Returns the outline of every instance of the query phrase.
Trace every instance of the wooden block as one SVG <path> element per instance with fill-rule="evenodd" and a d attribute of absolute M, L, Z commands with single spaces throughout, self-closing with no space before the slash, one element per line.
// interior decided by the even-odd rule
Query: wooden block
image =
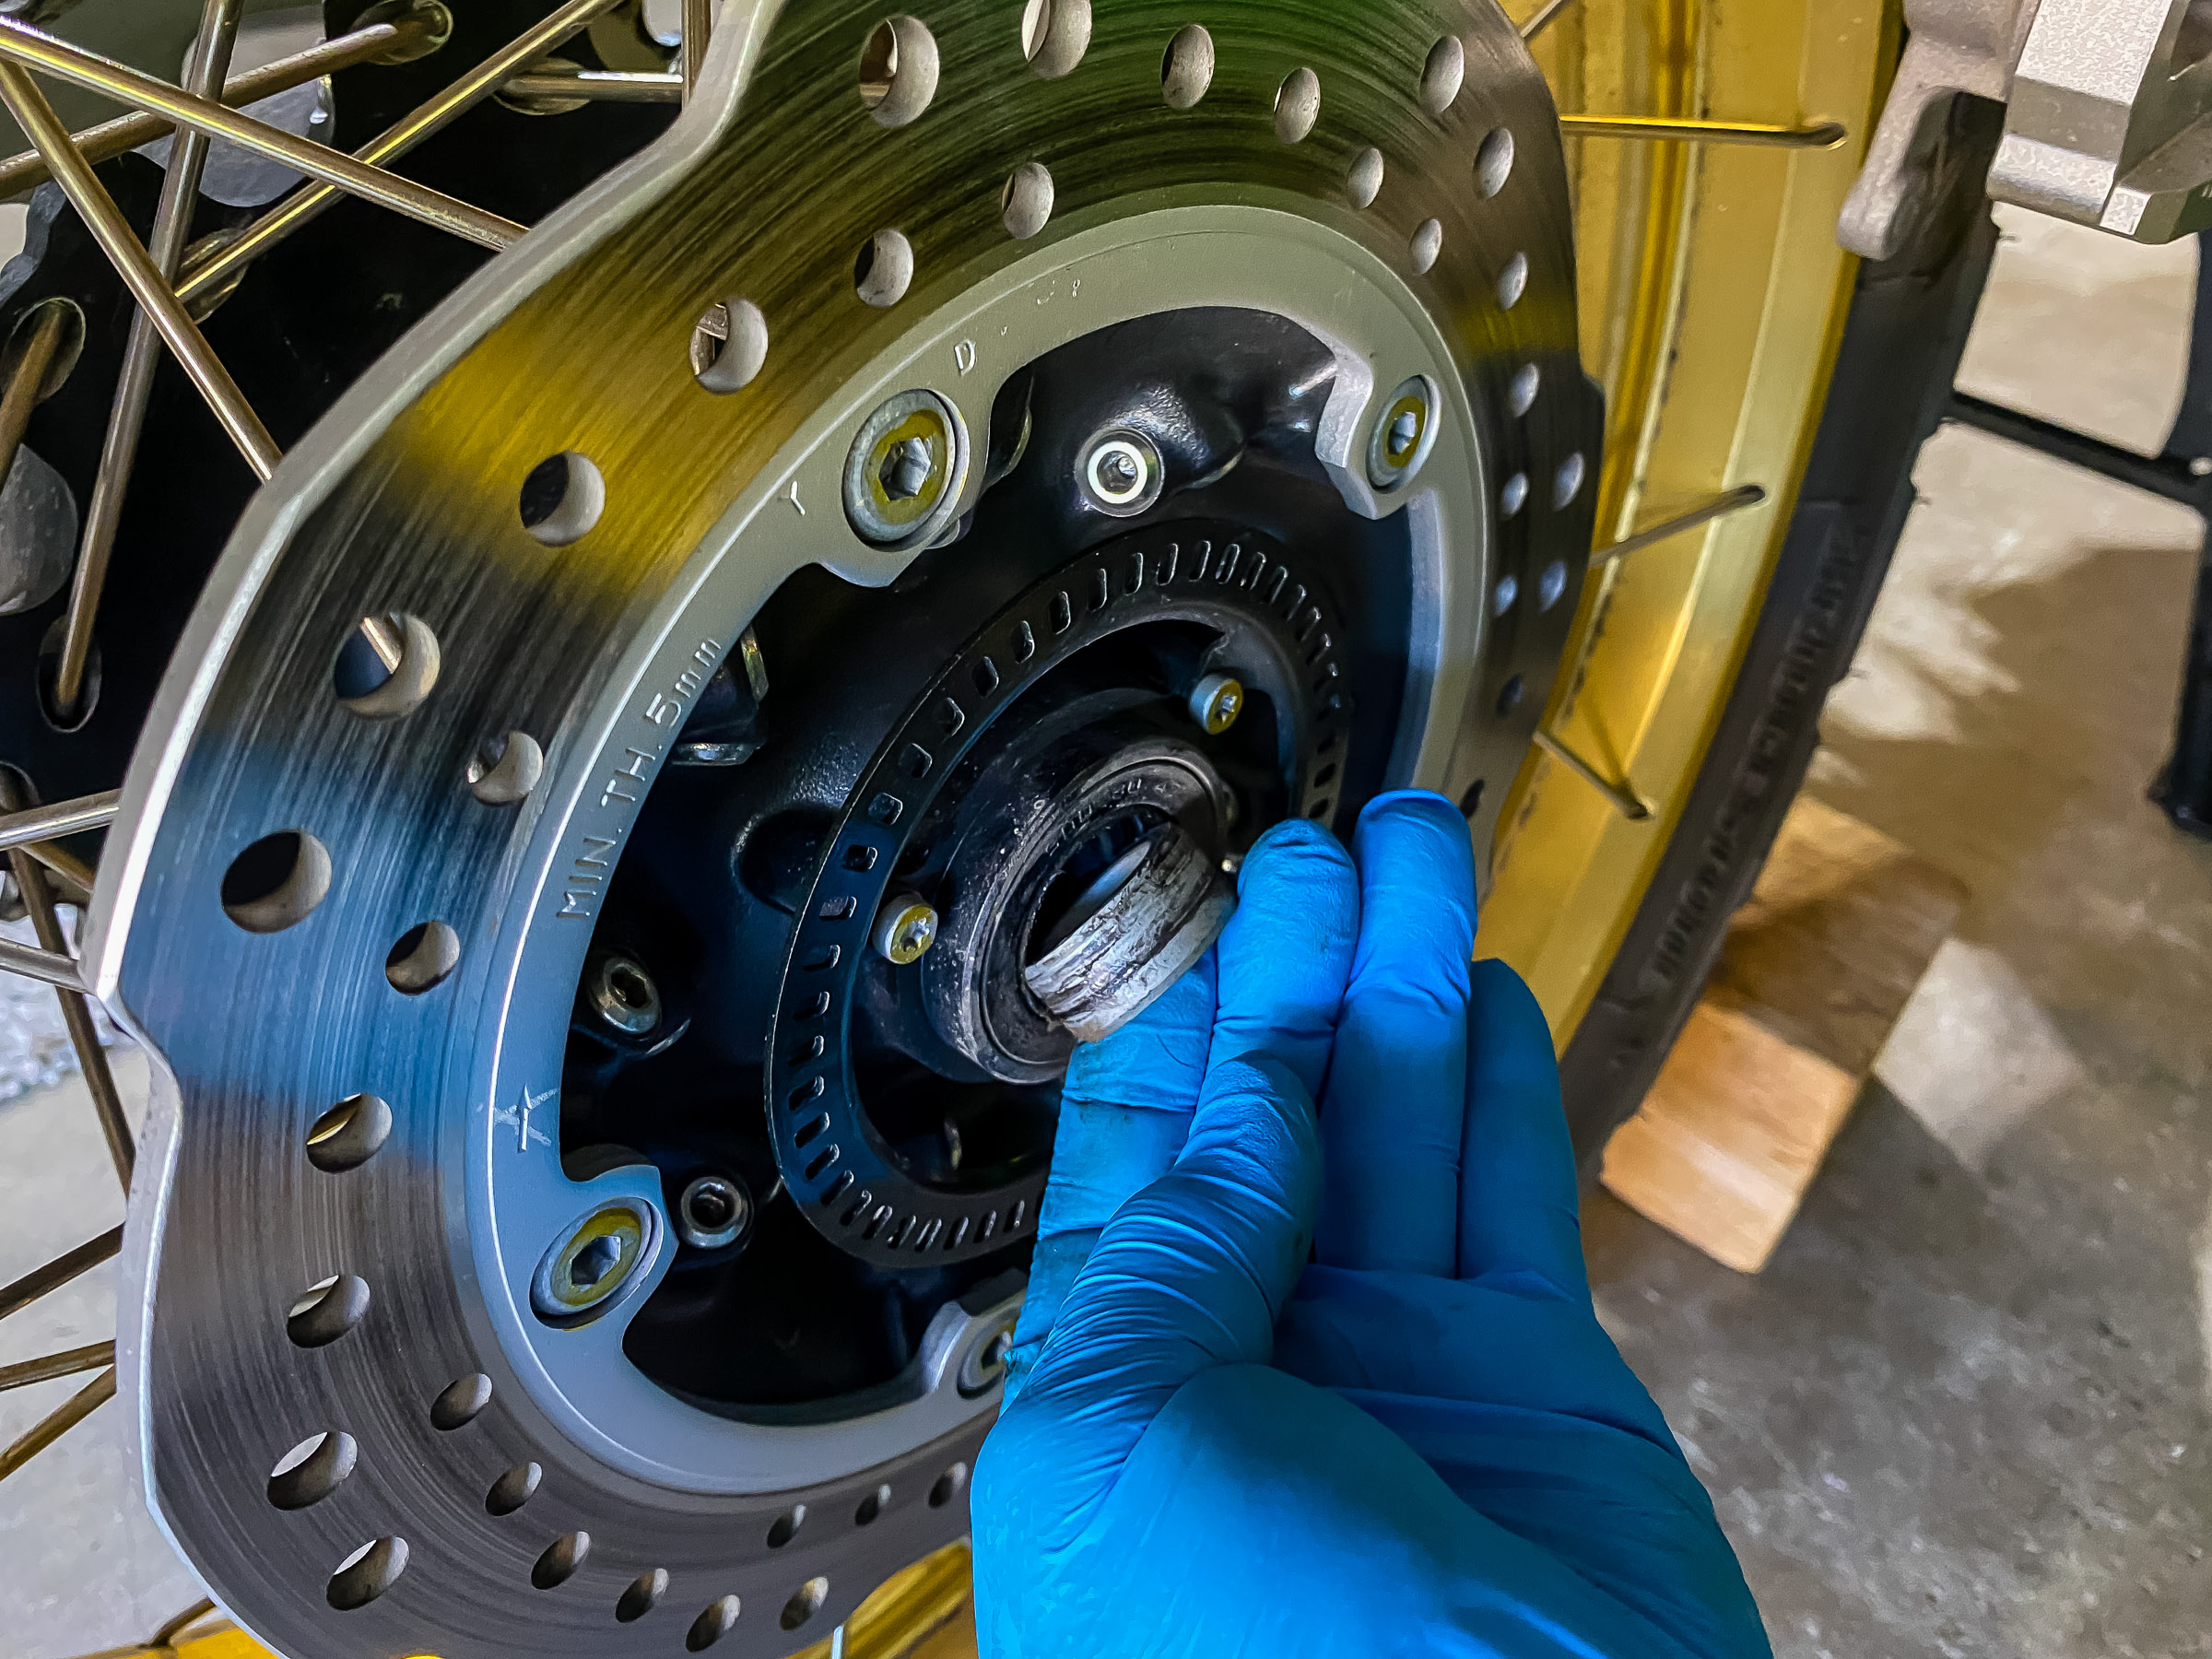
<path fill-rule="evenodd" d="M 1965 896 L 1963 885 L 1858 819 L 1801 796 L 1785 820 L 1751 899 L 1736 914 L 1708 986 L 1645 1100 L 1606 1148 L 1602 1180 L 1621 1200 L 1733 1268 L 1756 1273 L 1778 1244 L 1905 1004 L 1954 923 Z"/>

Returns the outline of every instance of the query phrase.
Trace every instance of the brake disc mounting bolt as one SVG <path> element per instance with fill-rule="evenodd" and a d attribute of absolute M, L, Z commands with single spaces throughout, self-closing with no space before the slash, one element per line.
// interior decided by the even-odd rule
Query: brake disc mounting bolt
<path fill-rule="evenodd" d="M 549 1246 L 533 1276 L 531 1295 L 534 1310 L 541 1318 L 559 1324 L 598 1311 L 617 1296 L 651 1257 L 655 1224 L 653 1212 L 630 1200 L 617 1200 L 582 1218 Z"/>
<path fill-rule="evenodd" d="M 617 1034 L 631 1038 L 647 1036 L 660 1025 L 663 1008 L 656 984 L 644 968 L 632 959 L 618 954 L 596 959 L 587 970 L 585 986 L 587 1002 L 600 1021 Z"/>
<path fill-rule="evenodd" d="M 882 906 L 871 933 L 871 943 L 880 956 L 896 966 L 907 966 L 920 959 L 935 943 L 940 921 L 935 908 L 919 895 L 910 892 L 897 896 Z"/>
<path fill-rule="evenodd" d="M 1406 484 L 1421 466 L 1432 446 L 1437 411 L 1437 396 L 1429 378 L 1416 374 L 1400 383 L 1390 394 L 1373 426 L 1369 445 L 1368 466 L 1369 479 L 1377 488 L 1394 489 Z"/>
<path fill-rule="evenodd" d="M 1229 730 L 1241 714 L 1245 701 L 1245 690 L 1239 679 L 1226 673 L 1213 673 L 1203 677 L 1190 693 L 1187 705 L 1192 717 L 1208 735 L 1218 735 Z"/>

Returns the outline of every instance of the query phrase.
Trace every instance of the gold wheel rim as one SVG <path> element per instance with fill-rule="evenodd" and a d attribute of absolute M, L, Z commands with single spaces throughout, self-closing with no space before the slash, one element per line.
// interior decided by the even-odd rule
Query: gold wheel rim
<path fill-rule="evenodd" d="M 1692 0 L 1578 0 L 1532 44 L 1562 111 L 1845 126 L 1846 141 L 1831 149 L 1792 149 L 1570 136 L 1566 148 L 1575 207 L 1583 364 L 1606 390 L 1608 420 L 1598 521 L 1600 542 L 1612 541 L 1745 483 L 1763 486 L 1765 501 L 1592 571 L 1544 729 L 1649 812 L 1637 819 L 1550 754 L 1532 748 L 1506 803 L 1477 950 L 1510 961 L 1531 983 L 1563 1050 L 1613 959 L 1680 818 L 1747 646 L 1787 526 L 1825 396 L 1855 267 L 1833 239 L 1836 217 L 1856 169 L 1897 49 L 1895 7 L 1837 8 L 1802 0 L 1723 9 Z"/>

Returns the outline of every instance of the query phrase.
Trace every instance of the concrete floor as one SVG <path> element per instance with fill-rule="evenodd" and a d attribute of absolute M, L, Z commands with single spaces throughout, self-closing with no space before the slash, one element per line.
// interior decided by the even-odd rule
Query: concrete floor
<path fill-rule="evenodd" d="M 2200 1107 L 2212 1061 L 2212 848 L 2181 840 L 2142 796 L 2167 747 L 2197 542 L 2194 517 L 1970 433 L 1945 433 L 1923 458 L 1917 514 L 1853 677 L 1835 693 L 1813 789 L 1966 878 L 1974 896 L 1772 1265 L 1754 1279 L 1722 1269 L 1597 1194 L 1586 1228 L 1599 1307 L 1710 1486 L 1785 1657 L 2171 1655 L 2212 1651 L 2207 1350 L 2212 1348 L 2212 1113 Z M 2144 250 L 2021 217 L 2001 260 L 1963 379 L 1975 390 L 2155 449 L 2176 400 L 2194 262 L 2191 249 Z M 50 1659 L 140 1637 L 197 1593 L 136 1502 L 112 1406 L 0 1489 L 0 1615 L 11 1655 Z M 109 1227 L 121 1206 L 77 1084 L 0 1106 L 0 1273 Z M 106 1268 L 0 1328 L 0 1362 L 101 1338 L 113 1327 Z M 68 1393 L 64 1382 L 0 1396 L 0 1439 L 10 1438 Z"/>
<path fill-rule="evenodd" d="M 1758 1278 L 1720 1268 L 1600 1193 L 1586 1210 L 1587 1249 L 1602 1312 L 1711 1489 L 1783 1656 L 2167 1655 L 2212 1652 L 2212 1423 L 2206 1418 L 2212 1346 L 2212 847 L 2179 837 L 2143 795 L 2168 749 L 2199 535 L 2194 515 L 1961 429 L 1931 443 L 1916 474 L 1922 499 L 1852 675 L 1831 697 L 1811 789 L 1965 879 L 1973 897 L 1914 1000 L 1791 1233 Z M 2192 249 L 2144 250 L 2018 214 L 2009 231 L 1960 380 L 1968 388 L 2149 451 L 2159 449 L 2178 398 L 2194 266 Z"/>

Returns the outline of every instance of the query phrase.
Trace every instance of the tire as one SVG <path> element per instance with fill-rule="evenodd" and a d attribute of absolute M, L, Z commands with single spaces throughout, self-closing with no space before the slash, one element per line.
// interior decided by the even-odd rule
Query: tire
<path fill-rule="evenodd" d="M 1997 239 L 1983 185 L 2002 124 L 2002 106 L 1960 97 L 1932 167 L 1934 203 L 1911 246 L 1891 260 L 1860 266 L 1837 362 L 1787 535 L 1741 667 L 1679 824 L 1599 990 L 1561 1058 L 1564 1100 L 1580 1162 L 1592 1173 L 1612 1132 L 1637 1110 L 1688 1016 L 1721 950 L 1732 913 L 1747 900 L 1817 747 L 1825 693 L 1848 669 L 1914 499 L 1912 471 L 1922 444 L 1942 420 Z"/>

